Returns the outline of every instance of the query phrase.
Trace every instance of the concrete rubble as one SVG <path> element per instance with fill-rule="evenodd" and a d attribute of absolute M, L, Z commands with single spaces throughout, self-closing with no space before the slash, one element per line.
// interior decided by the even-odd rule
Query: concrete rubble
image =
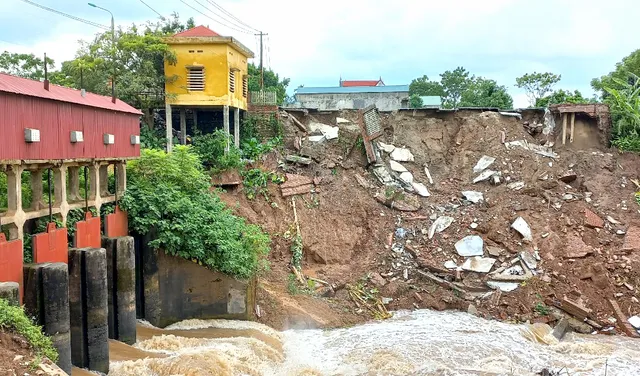
<path fill-rule="evenodd" d="M 521 217 L 518 217 L 513 223 L 510 228 L 512 228 L 522 235 L 523 239 L 530 242 L 533 241 L 533 237 L 531 229 L 527 222 Z"/>
<path fill-rule="evenodd" d="M 409 171 L 403 166 L 403 165 L 393 160 L 390 160 L 389 163 L 390 163 L 390 167 L 393 171 L 401 173 Z"/>
<path fill-rule="evenodd" d="M 494 163 L 496 159 L 494 157 L 490 157 L 485 155 L 480 159 L 474 167 L 473 170 L 474 173 L 479 173 L 483 171 L 489 167 L 490 165 Z"/>
<path fill-rule="evenodd" d="M 484 170 L 484 171 L 474 179 L 473 180 L 473 184 L 488 180 L 498 173 L 497 171 L 489 170 Z"/>
<path fill-rule="evenodd" d="M 483 249 L 484 243 L 483 239 L 479 236 L 475 235 L 470 235 L 460 240 L 455 244 L 455 248 L 458 254 L 459 255 L 465 257 L 477 256 L 481 256 L 484 254 Z"/>
<path fill-rule="evenodd" d="M 487 258 L 479 256 L 467 258 L 461 267 L 464 270 L 476 272 L 481 273 L 489 273 L 497 260 L 492 258 Z"/>
<path fill-rule="evenodd" d="M 476 204 L 484 200 L 484 197 L 482 192 L 474 191 L 462 191 L 461 193 L 465 199 L 475 204 Z"/>
<path fill-rule="evenodd" d="M 435 220 L 429 229 L 428 234 L 429 239 L 433 238 L 434 234 L 439 233 L 443 231 L 449 227 L 453 222 L 454 218 L 447 216 L 441 216 Z"/>
<path fill-rule="evenodd" d="M 409 149 L 396 147 L 391 153 L 390 156 L 392 159 L 398 162 L 412 162 L 415 160 L 413 155 L 410 151 Z"/>

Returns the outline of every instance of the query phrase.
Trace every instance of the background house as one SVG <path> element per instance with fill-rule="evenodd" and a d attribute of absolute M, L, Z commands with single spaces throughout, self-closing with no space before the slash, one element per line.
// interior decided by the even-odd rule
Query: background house
<path fill-rule="evenodd" d="M 385 86 L 385 85 L 381 78 L 378 80 L 342 80 L 342 77 L 340 80 L 340 87 L 358 87 L 365 86 L 369 87 L 380 86 Z"/>
<path fill-rule="evenodd" d="M 179 110 L 180 142 L 186 144 L 187 126 L 187 113 L 189 113 L 193 132 L 202 121 L 205 132 L 221 127 L 229 134 L 232 123 L 235 144 L 239 147 L 239 132 L 241 112 L 247 111 L 248 87 L 248 59 L 254 57 L 253 52 L 232 37 L 221 36 L 203 25 L 178 33 L 165 40 L 177 57 L 175 65 L 165 60 L 165 74 L 167 78 L 165 86 L 167 95 L 166 100 L 167 135 L 168 141 L 167 150 L 171 150 L 173 135 L 173 110 Z"/>
<path fill-rule="evenodd" d="M 311 109 L 324 110 L 361 109 L 374 104 L 380 111 L 391 111 L 409 107 L 409 85 L 389 85 L 387 86 L 356 86 L 324 87 L 300 87 L 295 92 L 295 102 L 294 107 L 299 107 Z"/>

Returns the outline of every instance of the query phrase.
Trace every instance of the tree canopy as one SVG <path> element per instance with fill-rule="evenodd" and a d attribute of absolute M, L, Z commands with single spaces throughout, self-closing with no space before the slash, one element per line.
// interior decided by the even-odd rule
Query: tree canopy
<path fill-rule="evenodd" d="M 44 79 L 44 58 L 37 57 L 33 54 L 11 53 L 5 50 L 0 56 L 0 72 L 2 72 L 21 77 L 36 80 L 40 80 Z M 47 57 L 47 67 L 52 68 L 54 65 L 54 61 L 50 58 Z"/>
<path fill-rule="evenodd" d="M 625 83 L 632 86 L 636 83 L 636 76 L 640 76 L 640 49 L 634 51 L 617 63 L 614 70 L 608 74 L 598 78 L 594 78 L 591 82 L 592 88 L 599 93 L 600 96 L 604 98 L 610 95 L 606 89 L 607 88 L 619 90 L 629 89 L 626 85 L 622 85 L 621 83 Z"/>
<path fill-rule="evenodd" d="M 446 71 L 440 75 L 440 81 L 429 80 L 427 75 L 414 79 L 409 86 L 409 90 L 412 107 L 417 108 L 419 96 L 441 96 L 444 108 L 473 107 L 495 107 L 505 109 L 509 109 L 513 107 L 513 101 L 511 97 L 508 93 L 506 87 L 498 85 L 496 81 L 471 75 L 464 67 L 458 67 L 452 71 Z"/>
<path fill-rule="evenodd" d="M 284 78 L 280 79 L 279 75 L 272 70 L 268 69 L 264 69 L 264 86 L 266 91 L 276 91 L 277 101 L 279 105 L 283 104 L 286 98 L 286 90 L 290 82 L 290 78 Z M 261 75 L 260 68 L 251 62 L 248 66 L 248 85 L 249 91 L 260 91 L 260 79 Z"/>
<path fill-rule="evenodd" d="M 547 107 L 553 104 L 572 103 L 576 104 L 579 103 L 589 103 L 593 101 L 588 98 L 583 97 L 580 91 L 576 90 L 572 93 L 572 92 L 560 89 L 542 98 L 537 98 L 535 105 L 537 107 Z"/>
<path fill-rule="evenodd" d="M 542 73 L 535 72 L 531 73 L 528 73 L 520 77 L 516 78 L 516 87 L 524 89 L 532 106 L 536 104 L 537 100 L 544 97 L 553 90 L 553 86 L 561 80 L 561 76 L 548 72 Z"/>

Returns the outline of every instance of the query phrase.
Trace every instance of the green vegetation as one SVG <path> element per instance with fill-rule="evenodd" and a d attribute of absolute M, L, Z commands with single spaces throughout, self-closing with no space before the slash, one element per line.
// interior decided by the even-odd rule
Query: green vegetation
<path fill-rule="evenodd" d="M 446 71 L 440 75 L 440 81 L 429 80 L 428 76 L 425 75 L 412 81 L 409 90 L 410 98 L 410 103 L 413 108 L 420 107 L 421 103 L 420 96 L 440 96 L 442 99 L 442 107 L 447 108 L 470 107 L 492 107 L 504 109 L 511 109 L 513 106 L 513 101 L 511 97 L 507 92 L 506 87 L 498 85 L 496 81 L 477 76 L 472 75 L 462 67 L 458 67 L 452 71 Z"/>
<path fill-rule="evenodd" d="M 204 172 L 198 155 L 188 146 L 176 146 L 171 154 L 155 150 L 142 150 L 141 159 L 129 162 L 128 175 L 129 188 L 122 200 L 121 205 L 129 214 L 131 229 L 140 234 L 145 234 L 153 228 L 157 237 L 149 245 L 163 250 L 169 254 L 189 259 L 209 268 L 240 278 L 250 278 L 266 266 L 265 257 L 269 250 L 270 238 L 257 226 L 247 224 L 242 218 L 236 217 L 210 188 L 208 175 Z"/>
<path fill-rule="evenodd" d="M 629 85 L 634 85 L 635 81 L 634 76 L 640 76 L 640 49 L 634 51 L 617 63 L 614 70 L 608 74 L 598 78 L 594 78 L 591 82 L 592 87 L 600 96 L 603 100 L 610 96 L 606 88 L 620 90 L 625 89 Z"/>
<path fill-rule="evenodd" d="M 52 344 L 51 339 L 43 334 L 40 327 L 36 326 L 26 315 L 22 307 L 11 306 L 6 300 L 0 299 L 0 329 L 6 331 L 15 333 L 24 337 L 31 345 L 37 356 L 46 357 L 55 363 L 58 359 L 58 354 Z"/>
<path fill-rule="evenodd" d="M 594 100 L 583 97 L 581 91 L 575 90 L 572 94 L 570 91 L 566 91 L 562 89 L 560 89 L 542 98 L 538 98 L 535 103 L 535 107 L 548 107 L 554 104 L 573 103 L 571 104 L 590 103 Z"/>
<path fill-rule="evenodd" d="M 542 316 L 545 316 L 549 314 L 550 312 L 550 308 L 541 302 L 538 302 L 535 306 L 533 310 Z"/>
<path fill-rule="evenodd" d="M 613 124 L 612 133 L 612 145 L 622 150 L 640 152 L 640 77 L 632 73 L 628 73 L 633 84 L 615 77 L 611 79 L 617 88 L 611 87 L 604 87 L 608 95 L 605 100 L 610 106 Z"/>
<path fill-rule="evenodd" d="M 238 168 L 243 166 L 242 156 L 240 151 L 234 147 L 230 136 L 222 130 L 217 130 L 212 133 L 207 134 L 197 133 L 193 136 L 192 141 L 193 150 L 199 157 L 205 169 L 209 170 L 213 173 L 220 172 L 229 169 Z M 229 152 L 225 154 L 225 148 L 229 145 Z"/>
<path fill-rule="evenodd" d="M 267 188 L 269 182 L 279 184 L 284 182 L 284 178 L 271 171 L 266 171 L 256 168 L 240 172 L 243 178 L 243 184 L 245 193 L 248 199 L 253 200 L 259 195 L 263 195 L 266 201 L 269 201 L 268 191 Z"/>
<path fill-rule="evenodd" d="M 538 100 L 545 97 L 548 94 L 552 92 L 553 86 L 561 80 L 561 76 L 548 72 L 542 73 L 535 72 L 516 78 L 516 87 L 523 89 L 529 98 L 531 106 L 535 105 Z"/>

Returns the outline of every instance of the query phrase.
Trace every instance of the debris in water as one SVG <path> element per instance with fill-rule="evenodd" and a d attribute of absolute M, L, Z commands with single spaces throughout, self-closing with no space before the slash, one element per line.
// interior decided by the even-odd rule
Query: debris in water
<path fill-rule="evenodd" d="M 466 259 L 462 266 L 461 266 L 463 270 L 471 271 L 481 273 L 488 273 L 491 269 L 496 261 L 497 260 L 492 258 L 488 258 L 477 256 Z"/>
<path fill-rule="evenodd" d="M 414 157 L 410 150 L 405 148 L 400 148 L 396 147 L 391 153 L 391 158 L 396 161 L 401 162 L 412 162 L 414 161 Z"/>
<path fill-rule="evenodd" d="M 532 232 L 530 227 L 527 223 L 522 217 L 518 217 L 513 223 L 511 227 L 522 235 L 524 240 L 527 241 L 533 241 L 533 239 Z"/>
<path fill-rule="evenodd" d="M 556 325 L 553 330 L 553 335 L 556 339 L 561 340 L 563 340 L 562 339 L 569 328 L 569 322 L 566 318 L 562 318 Z"/>
<path fill-rule="evenodd" d="M 474 173 L 479 173 L 483 171 L 496 161 L 494 160 L 497 160 L 493 157 L 483 155 L 474 167 L 473 170 Z"/>
<path fill-rule="evenodd" d="M 464 257 L 479 256 L 483 256 L 483 247 L 484 243 L 482 237 L 475 235 L 471 235 L 462 239 L 455 243 L 455 247 L 458 254 Z"/>
<path fill-rule="evenodd" d="M 430 227 L 428 235 L 429 239 L 432 239 L 435 233 L 439 233 L 443 231 L 447 228 L 453 223 L 454 219 L 451 217 L 446 216 L 442 216 L 435 220 L 431 227 Z"/>
<path fill-rule="evenodd" d="M 482 173 L 473 180 L 473 183 L 476 183 L 488 180 L 490 178 L 495 174 L 498 172 L 491 170 L 484 170 Z"/>
<path fill-rule="evenodd" d="M 403 165 L 393 160 L 391 160 L 389 161 L 391 170 L 401 173 L 409 171 L 403 166 Z"/>
<path fill-rule="evenodd" d="M 473 203 L 477 203 L 484 200 L 483 194 L 482 192 L 472 191 L 462 191 L 461 193 L 465 199 Z"/>
<path fill-rule="evenodd" d="M 511 282 L 493 281 L 487 281 L 486 284 L 491 288 L 499 290 L 503 292 L 510 292 L 515 290 L 519 287 L 518 283 Z"/>

